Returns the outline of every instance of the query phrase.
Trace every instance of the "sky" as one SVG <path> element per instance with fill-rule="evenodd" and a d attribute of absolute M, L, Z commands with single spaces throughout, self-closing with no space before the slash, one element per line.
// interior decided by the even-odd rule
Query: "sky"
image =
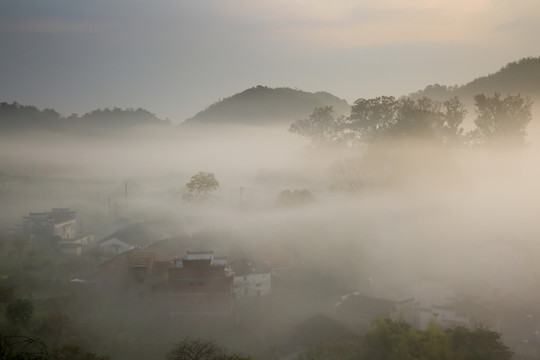
<path fill-rule="evenodd" d="M 64 115 L 79 114 L 105 107 L 144 108 L 163 118 L 179 123 L 219 100 L 257 85 L 297 88 L 306 91 L 327 91 L 352 103 L 355 99 L 388 95 L 401 96 L 421 89 L 430 84 L 460 85 L 498 70 L 509 62 L 530 56 L 540 56 L 540 1 L 536 0 L 331 0 L 0 0 L 0 100 L 55 109 Z"/>

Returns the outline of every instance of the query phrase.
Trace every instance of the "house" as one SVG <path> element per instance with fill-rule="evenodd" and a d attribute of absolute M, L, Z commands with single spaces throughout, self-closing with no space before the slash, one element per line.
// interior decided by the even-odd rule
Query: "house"
<path fill-rule="evenodd" d="M 94 240 L 94 234 L 76 234 L 73 238 L 64 240 L 64 239 L 58 241 L 57 246 L 61 253 L 65 254 L 76 255 L 80 255 L 85 247 L 91 244 L 93 244 Z"/>
<path fill-rule="evenodd" d="M 337 318 L 352 329 L 360 333 L 364 333 L 370 330 L 374 319 L 389 317 L 393 310 L 394 309 L 395 301 L 373 297 L 354 292 L 342 296 L 340 301 L 335 304 L 335 311 Z"/>
<path fill-rule="evenodd" d="M 271 275 L 270 268 L 268 265 L 260 263 L 255 263 L 249 260 L 241 259 L 230 264 L 234 274 L 233 283 L 233 289 L 234 297 L 238 299 L 245 297 L 256 297 L 269 295 L 271 292 Z"/>
<path fill-rule="evenodd" d="M 76 213 L 66 208 L 54 208 L 49 211 L 38 213 L 31 213 L 27 216 L 24 216 L 21 230 L 24 237 L 35 240 L 46 240 L 57 236 L 64 240 L 68 240 L 74 237 L 76 233 Z"/>
<path fill-rule="evenodd" d="M 431 321 L 435 321 L 440 327 L 447 328 L 457 326 L 471 327 L 471 320 L 469 316 L 459 312 L 457 306 L 458 300 L 454 292 L 435 282 L 423 282 L 413 287 L 414 296 L 403 301 L 396 302 L 391 318 L 395 320 L 403 320 L 411 324 L 416 328 L 421 330 L 425 330 Z"/>
<path fill-rule="evenodd" d="M 98 271 L 85 279 L 85 281 L 97 284 L 101 289 L 109 291 L 116 291 L 135 299 L 148 299 L 151 295 L 161 292 L 166 295 L 167 281 L 167 269 L 173 265 L 170 261 L 160 261 L 154 253 L 142 251 L 139 249 L 133 249 L 115 256 L 101 264 Z"/>
<path fill-rule="evenodd" d="M 138 247 L 143 248 L 155 241 L 157 239 L 157 235 L 150 231 L 142 224 L 134 224 L 119 230 L 97 242 L 96 246 L 104 250 L 106 256 L 111 257 L 131 250 Z"/>
<path fill-rule="evenodd" d="M 135 246 L 130 245 L 124 242 L 113 236 L 104 239 L 98 242 L 96 246 L 104 251 L 106 256 L 115 256 L 131 250 L 135 248 Z"/>
<path fill-rule="evenodd" d="M 222 258 L 214 260 L 213 251 L 189 251 L 182 259 L 176 259 L 171 262 L 175 265 L 168 269 L 168 281 L 169 315 L 175 317 L 179 316 L 198 315 L 227 316 L 231 314 L 233 305 L 232 286 L 233 277 L 228 272 Z"/>

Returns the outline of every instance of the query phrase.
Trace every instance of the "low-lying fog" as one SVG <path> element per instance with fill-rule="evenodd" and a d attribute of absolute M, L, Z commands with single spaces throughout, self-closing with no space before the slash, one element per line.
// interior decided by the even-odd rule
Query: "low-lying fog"
<path fill-rule="evenodd" d="M 231 126 L 224 128 L 146 130 L 109 138 L 80 138 L 49 134 L 2 138 L 0 144 L 1 182 L 0 195 L 1 227 L 8 227 L 20 222 L 23 215 L 56 207 L 69 207 L 76 211 L 86 231 L 99 231 L 111 217 L 124 217 L 135 221 L 166 218 L 178 224 L 179 232 L 192 233 L 203 230 L 228 230 L 236 234 L 247 250 L 256 246 L 275 246 L 287 249 L 301 262 L 311 263 L 352 290 L 369 287 L 374 295 L 400 300 L 409 295 L 410 285 L 422 280 L 441 280 L 463 293 L 488 297 L 494 291 L 519 295 L 529 300 L 540 299 L 540 272 L 535 264 L 539 256 L 540 171 L 536 164 L 540 154 L 540 140 L 529 137 L 530 146 L 518 151 L 488 150 L 477 148 L 445 148 L 409 143 L 350 149 L 314 149 L 306 140 L 288 132 L 286 127 L 254 128 Z M 220 185 L 213 198 L 203 203 L 185 202 L 182 197 L 190 177 L 200 171 L 213 172 Z M 317 200 L 307 204 L 279 206 L 276 199 L 283 190 L 310 190 Z"/>

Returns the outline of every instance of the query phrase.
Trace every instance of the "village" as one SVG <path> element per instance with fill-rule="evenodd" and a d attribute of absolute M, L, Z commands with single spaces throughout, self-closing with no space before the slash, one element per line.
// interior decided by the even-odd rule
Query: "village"
<path fill-rule="evenodd" d="M 377 281 L 369 276 L 360 288 L 348 288 L 314 268 L 305 249 L 284 246 L 278 242 L 242 248 L 237 241 L 236 234 L 218 231 L 168 237 L 170 230 L 166 221 L 153 221 L 124 224 L 118 230 L 103 236 L 81 232 L 76 211 L 68 208 L 53 208 L 43 212 L 31 212 L 4 235 L 3 252 L 14 258 L 17 251 L 24 251 L 35 259 L 34 251 L 75 262 L 85 259 L 86 265 L 75 271 L 69 272 L 59 293 L 29 288 L 26 292 L 37 304 L 38 312 L 45 310 L 44 303 L 53 302 L 55 297 L 66 297 L 82 304 L 84 315 L 74 315 L 74 309 L 81 311 L 80 305 L 66 304 L 54 307 L 56 312 L 67 313 L 71 319 L 95 317 L 100 318 L 94 326 L 104 326 L 111 319 L 99 317 L 97 313 L 111 311 L 117 319 L 138 318 L 137 325 L 141 327 L 141 332 L 126 329 L 129 323 L 114 325 L 115 331 L 131 333 L 129 344 L 145 344 L 142 353 L 160 348 L 159 344 L 148 345 L 149 339 L 141 334 L 143 329 L 151 328 L 165 342 L 181 335 L 221 336 L 231 346 L 261 358 L 294 359 L 312 346 L 368 333 L 376 318 L 390 318 L 396 321 L 405 321 L 421 331 L 435 323 L 443 329 L 459 326 L 470 328 L 481 326 L 500 333 L 515 354 L 534 357 L 540 353 L 540 309 L 537 304 L 527 303 L 510 294 L 499 294 L 497 288 L 488 296 L 459 293 L 436 280 L 425 279 L 415 284 L 407 298 L 391 298 L 373 283 Z M 3 268 L 2 285 L 11 284 L 9 269 Z M 113 354 L 112 344 L 100 350 Z M 96 343 L 101 337 L 94 334 Z"/>

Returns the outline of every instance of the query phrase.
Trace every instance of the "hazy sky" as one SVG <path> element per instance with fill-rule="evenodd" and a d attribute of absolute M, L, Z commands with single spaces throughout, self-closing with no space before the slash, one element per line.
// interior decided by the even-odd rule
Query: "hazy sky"
<path fill-rule="evenodd" d="M 0 0 L 0 100 L 53 108 L 66 115 L 107 107 L 142 107 L 178 123 L 218 100 L 256 85 L 296 87 L 308 91 L 328 91 L 351 102 L 358 98 L 382 95 L 403 95 L 434 83 L 463 84 L 479 76 L 494 72 L 507 63 L 528 56 L 540 56 L 540 0 L 530 0 L 272 0 Z"/>

